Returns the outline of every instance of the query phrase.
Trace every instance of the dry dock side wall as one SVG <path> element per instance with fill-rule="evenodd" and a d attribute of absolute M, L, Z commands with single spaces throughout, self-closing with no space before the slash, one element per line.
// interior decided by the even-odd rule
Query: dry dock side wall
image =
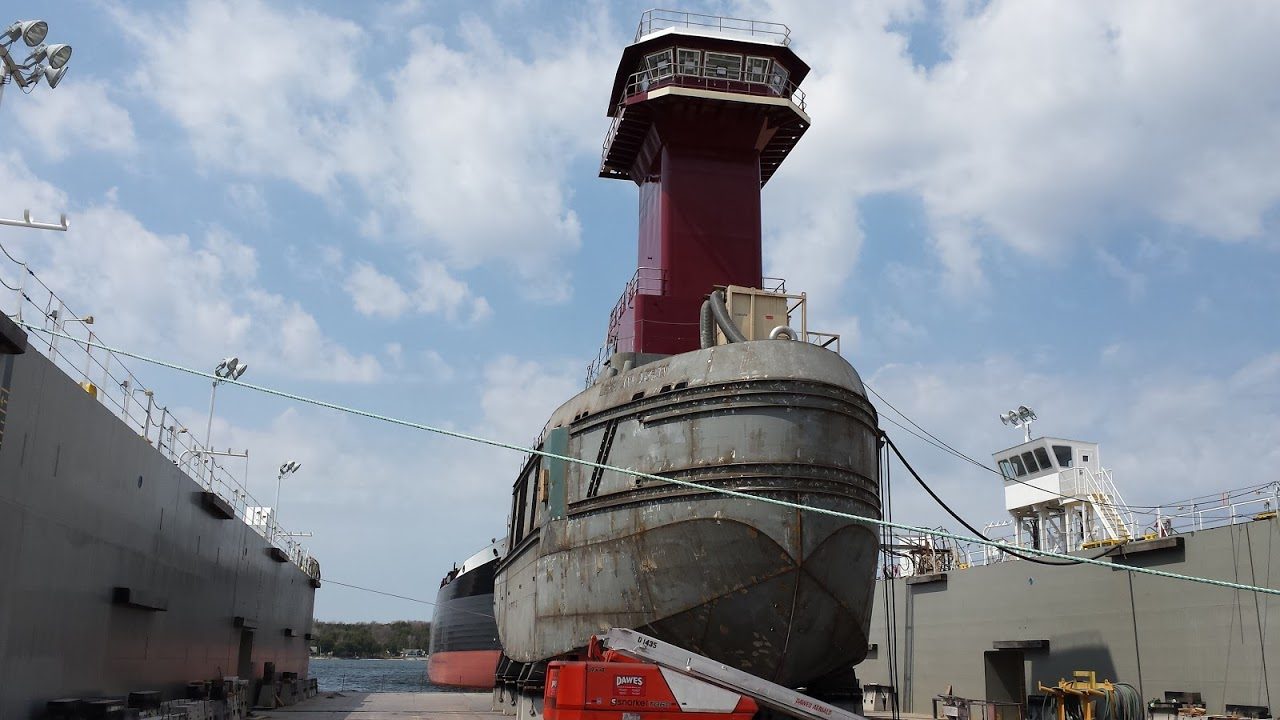
<path fill-rule="evenodd" d="M 310 578 L 292 563 L 271 559 L 267 541 L 238 519 L 218 519 L 199 504 L 200 487 L 39 353 L 30 350 L 22 355 L 0 355 L 0 381 L 8 368 L 9 393 L 0 445 L 0 720 L 28 718 L 50 698 L 116 695 L 145 688 L 175 692 L 188 682 L 248 672 L 260 677 L 266 662 L 274 662 L 277 670 L 306 674 L 314 594 Z M 113 603 L 114 588 L 129 588 L 133 599 L 163 610 Z"/>
<path fill-rule="evenodd" d="M 1123 563 L 1261 586 L 1280 586 L 1280 529 L 1275 518 L 1184 534 L 1178 546 L 1133 553 L 1110 568 L 1091 566 L 1049 567 L 1018 561 L 952 571 L 927 583 L 902 579 L 878 582 L 870 641 L 877 647 L 857 669 L 862 683 L 890 684 L 886 589 L 895 601 L 898 681 L 904 711 L 930 713 L 931 699 L 953 685 L 957 696 L 1001 701 L 1010 695 L 1036 693 L 1037 681 L 1051 686 L 1074 670 L 1097 670 L 1098 676 L 1133 684 L 1147 700 L 1175 691 L 1201 692 L 1211 713 L 1222 713 L 1225 704 L 1280 705 L 1280 598 L 1127 572 Z"/>

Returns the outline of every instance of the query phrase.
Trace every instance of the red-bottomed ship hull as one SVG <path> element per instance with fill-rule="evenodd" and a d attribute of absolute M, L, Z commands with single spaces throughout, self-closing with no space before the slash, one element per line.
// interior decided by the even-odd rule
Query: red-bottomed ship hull
<path fill-rule="evenodd" d="M 493 689 L 495 682 L 495 672 L 501 654 L 501 650 L 449 651 L 439 652 L 431 655 L 428 667 L 428 678 L 432 684 L 455 687 L 485 689 Z"/>
<path fill-rule="evenodd" d="M 447 574 L 441 582 L 432 623 L 427 676 L 433 685 L 491 690 L 495 684 L 495 673 L 501 653 L 494 613 L 494 575 L 499 560 L 506 550 L 506 541 L 497 541 L 492 545 L 478 552 Z"/>

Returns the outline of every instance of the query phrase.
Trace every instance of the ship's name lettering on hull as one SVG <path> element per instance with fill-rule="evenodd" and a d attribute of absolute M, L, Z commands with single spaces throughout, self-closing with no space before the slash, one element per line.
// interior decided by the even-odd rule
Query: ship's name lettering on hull
<path fill-rule="evenodd" d="M 649 367 L 634 371 L 623 377 L 609 380 L 602 384 L 602 394 L 607 394 L 664 378 L 669 370 L 667 365 Z"/>

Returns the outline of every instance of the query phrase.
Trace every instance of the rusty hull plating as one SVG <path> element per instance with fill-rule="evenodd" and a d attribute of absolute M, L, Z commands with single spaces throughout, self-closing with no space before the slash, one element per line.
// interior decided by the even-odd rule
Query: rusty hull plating
<path fill-rule="evenodd" d="M 531 662 L 562 656 L 585 647 L 591 635 L 615 626 L 633 628 L 782 684 L 797 686 L 864 659 L 879 539 L 869 526 L 851 521 L 555 461 L 533 457 L 527 463 L 513 492 L 511 551 L 500 566 L 495 588 L 497 620 L 504 652 L 516 661 Z M 604 378 L 560 407 L 549 421 L 542 446 L 551 452 L 874 518 L 879 518 L 877 418 L 855 370 L 840 355 L 801 341 L 763 340 L 723 345 L 667 358 Z"/>

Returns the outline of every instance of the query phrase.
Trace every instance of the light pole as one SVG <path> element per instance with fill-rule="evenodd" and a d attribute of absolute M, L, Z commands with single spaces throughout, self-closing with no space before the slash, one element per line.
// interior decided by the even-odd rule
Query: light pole
<path fill-rule="evenodd" d="M 5 87 L 11 82 L 15 83 L 26 93 L 32 92 L 43 77 L 51 90 L 57 86 L 66 72 L 72 49 L 69 45 L 61 44 L 48 45 L 43 44 L 48 32 L 48 24 L 41 20 L 15 21 L 0 33 L 0 100 L 2 100 Z M 26 210 L 22 219 L 0 218 L 0 225 L 9 225 L 37 229 L 66 231 L 68 227 L 67 217 L 63 213 L 58 224 L 39 222 L 33 220 L 30 210 Z M 31 55 L 21 64 L 16 61 L 9 50 L 20 38 L 27 47 L 33 48 Z"/>
<path fill-rule="evenodd" d="M 215 378 L 212 383 L 209 414 L 204 447 L 210 448 L 211 429 L 216 399 L 216 391 L 220 383 L 229 380 L 238 380 L 248 368 L 247 363 L 242 363 L 235 357 L 229 357 L 222 360 L 216 367 L 214 371 Z"/>
<path fill-rule="evenodd" d="M 280 498 L 280 491 L 283 479 L 286 475 L 290 475 L 297 472 L 300 468 L 300 463 L 294 461 L 290 461 L 280 466 L 278 476 L 277 493 L 274 513 L 277 526 L 279 521 L 278 514 Z"/>
<path fill-rule="evenodd" d="M 72 46 L 65 44 L 44 44 L 48 31 L 48 24 L 41 20 L 26 20 L 12 23 L 0 35 L 0 99 L 5 85 L 14 82 L 26 93 L 33 91 L 42 79 L 53 89 L 57 87 L 67 70 L 67 64 L 72 54 Z M 33 51 L 21 64 L 11 55 L 10 48 L 20 39 Z"/>
<path fill-rule="evenodd" d="M 1024 442 L 1031 442 L 1030 425 L 1038 418 L 1033 410 L 1024 405 L 1017 406 L 1017 408 L 1004 413 L 999 416 L 1003 424 L 1024 429 Z"/>

